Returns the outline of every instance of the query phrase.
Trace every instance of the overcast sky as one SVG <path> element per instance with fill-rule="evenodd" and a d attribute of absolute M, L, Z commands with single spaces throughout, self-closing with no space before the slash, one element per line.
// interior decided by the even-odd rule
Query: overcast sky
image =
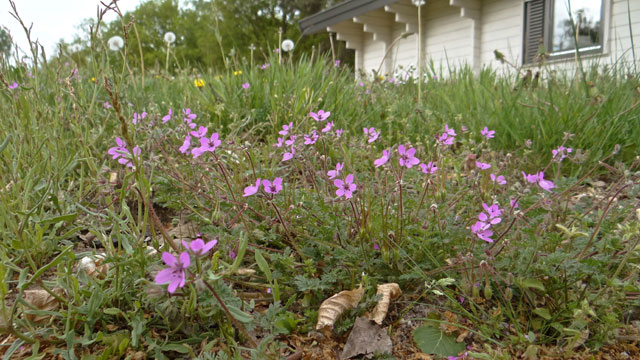
<path fill-rule="evenodd" d="M 60 38 L 70 42 L 78 31 L 78 27 L 84 18 L 96 18 L 96 10 L 101 1 L 98 0 L 14 0 L 17 7 L 18 13 L 28 27 L 33 22 L 32 39 L 39 39 L 48 54 L 52 54 Z M 28 46 L 25 34 L 18 22 L 9 13 L 11 8 L 8 0 L 0 0 L 0 24 L 9 29 L 14 39 L 23 50 L 28 51 Z M 142 3 L 142 0 L 121 0 L 117 3 L 123 12 L 134 10 L 138 4 Z M 105 19 L 110 21 L 116 18 L 115 13 L 109 12 Z M 103 0 L 106 4 L 108 0 Z"/>

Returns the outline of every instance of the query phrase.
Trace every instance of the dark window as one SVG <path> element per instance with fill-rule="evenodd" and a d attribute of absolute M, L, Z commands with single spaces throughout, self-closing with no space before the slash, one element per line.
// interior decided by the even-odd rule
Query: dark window
<path fill-rule="evenodd" d="M 524 64 L 533 62 L 539 53 L 544 53 L 551 58 L 555 58 L 574 55 L 576 46 L 584 53 L 601 52 L 602 48 L 603 0 L 527 0 L 525 4 L 525 12 L 523 58 Z"/>

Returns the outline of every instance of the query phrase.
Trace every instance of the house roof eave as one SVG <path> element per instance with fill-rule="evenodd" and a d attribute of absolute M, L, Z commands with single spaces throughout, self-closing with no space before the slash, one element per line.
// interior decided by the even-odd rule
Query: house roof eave
<path fill-rule="evenodd" d="M 398 1 L 399 0 L 347 0 L 336 5 L 330 8 L 305 18 L 299 21 L 299 26 L 303 35 L 309 35 L 326 29 L 327 27 L 377 9 Z"/>

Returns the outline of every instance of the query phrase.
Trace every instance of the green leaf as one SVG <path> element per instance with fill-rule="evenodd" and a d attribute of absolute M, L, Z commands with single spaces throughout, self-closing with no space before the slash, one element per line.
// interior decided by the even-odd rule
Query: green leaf
<path fill-rule="evenodd" d="M 227 308 L 234 318 L 243 323 L 249 323 L 253 321 L 253 317 L 252 317 L 238 308 L 232 305 L 227 305 Z"/>
<path fill-rule="evenodd" d="M 521 286 L 525 288 L 531 288 L 536 289 L 541 291 L 545 291 L 544 284 L 543 286 L 542 282 L 536 279 L 531 278 L 527 278 L 521 282 Z"/>
<path fill-rule="evenodd" d="M 7 136 L 0 146 L 0 153 L 6 148 L 8 144 L 10 139 L 10 135 L 8 136 Z"/>
<path fill-rule="evenodd" d="M 532 311 L 535 313 L 535 314 L 545 319 L 545 320 L 549 320 L 551 319 L 551 315 L 548 309 L 544 308 L 537 308 Z"/>
<path fill-rule="evenodd" d="M 165 345 L 160 348 L 164 351 L 173 351 L 185 354 L 189 352 L 189 348 L 183 344 L 177 343 L 169 343 Z"/>
<path fill-rule="evenodd" d="M 423 352 L 429 354 L 434 354 L 442 356 L 455 356 L 466 349 L 464 342 L 458 343 L 454 337 L 447 335 L 440 330 L 431 326 L 423 326 L 418 328 L 414 331 L 413 336 L 415 342 L 421 350 Z"/>
<path fill-rule="evenodd" d="M 72 213 L 70 214 L 63 215 L 52 217 L 50 217 L 42 220 L 41 219 L 40 224 L 46 225 L 44 224 L 55 224 L 59 222 L 70 222 L 76 218 L 77 214 L 78 213 Z"/>
<path fill-rule="evenodd" d="M 271 283 L 272 281 L 272 274 L 269 267 L 267 262 L 259 250 L 260 249 L 256 249 L 255 252 L 255 256 L 256 262 L 260 270 L 264 273 L 266 277 L 268 282 Z"/>

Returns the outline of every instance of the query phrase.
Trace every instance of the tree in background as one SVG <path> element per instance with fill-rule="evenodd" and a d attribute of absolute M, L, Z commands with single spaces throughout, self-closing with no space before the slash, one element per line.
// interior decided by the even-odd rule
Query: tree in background
<path fill-rule="evenodd" d="M 0 55 L 4 56 L 5 58 L 8 57 L 11 51 L 12 45 L 12 40 L 8 31 L 7 32 L 4 28 L 0 28 Z"/>
<path fill-rule="evenodd" d="M 256 64 L 261 63 L 269 53 L 279 47 L 278 40 L 280 28 L 282 32 L 282 39 L 291 38 L 296 44 L 294 58 L 304 53 L 310 54 L 313 45 L 320 52 L 329 50 L 330 44 L 327 34 L 320 34 L 302 37 L 296 21 L 333 5 L 334 1 L 330 0 L 190 0 L 183 2 L 176 0 L 150 0 L 138 6 L 135 10 L 124 15 L 124 23 L 128 24 L 135 21 L 144 55 L 145 67 L 149 69 L 163 68 L 166 60 L 166 46 L 163 41 L 164 32 L 171 31 L 178 35 L 171 52 L 176 56 L 171 63 L 175 66 L 175 59 L 182 66 L 194 66 L 211 67 L 219 69 L 236 66 L 238 62 L 248 62 L 250 57 L 250 45 L 254 45 L 254 57 Z M 128 56 L 133 64 L 139 63 L 138 39 L 133 31 L 129 31 L 127 45 Z M 106 25 L 103 35 L 104 40 L 116 35 L 123 36 L 122 20 L 118 19 Z M 348 55 L 341 60 L 349 60 Z"/>

